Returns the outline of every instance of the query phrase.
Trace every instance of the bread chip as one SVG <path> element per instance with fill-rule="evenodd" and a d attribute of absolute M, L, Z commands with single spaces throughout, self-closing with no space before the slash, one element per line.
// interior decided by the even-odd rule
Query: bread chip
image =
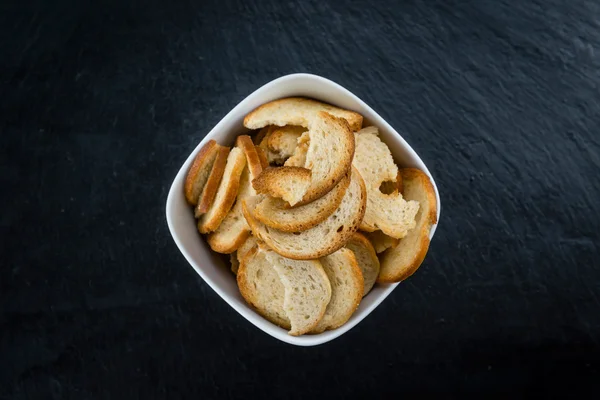
<path fill-rule="evenodd" d="M 231 208 L 237 196 L 241 176 L 246 164 L 246 158 L 244 152 L 236 146 L 230 153 L 227 159 L 227 164 L 214 201 L 209 209 L 205 214 L 201 216 L 198 222 L 198 230 L 202 233 L 210 233 L 217 229 Z"/>
<path fill-rule="evenodd" d="M 238 287 L 242 296 L 258 313 L 271 322 L 287 330 L 291 329 L 291 323 L 284 309 L 285 289 L 277 272 L 271 263 L 267 260 L 265 252 L 258 249 L 258 247 L 253 247 L 243 258 L 240 263 L 237 276 Z"/>
<path fill-rule="evenodd" d="M 378 282 L 388 283 L 401 281 L 407 279 L 418 269 L 425 257 L 430 243 L 429 237 L 431 226 L 437 223 L 437 203 L 434 189 L 428 176 L 418 169 L 408 168 L 401 170 L 404 184 L 404 195 L 406 199 L 418 201 L 420 205 L 416 218 L 416 227 L 410 231 L 407 236 L 402 239 L 397 247 L 386 250 L 381 257 L 381 267 Z"/>
<path fill-rule="evenodd" d="M 280 198 L 292 205 L 297 204 L 303 197 L 311 183 L 311 171 L 305 168 L 299 167 L 287 167 L 272 167 L 265 170 L 258 177 L 251 182 L 257 193 L 263 194 L 267 194 L 273 197 Z"/>
<path fill-rule="evenodd" d="M 227 147 L 217 145 L 217 154 L 208 178 L 199 198 L 195 210 L 195 217 L 198 218 L 207 212 L 212 205 L 221 181 L 226 167 L 228 157 L 230 153 L 230 149 Z"/>
<path fill-rule="evenodd" d="M 364 279 L 364 288 L 363 297 L 371 290 L 377 279 L 380 269 L 380 263 L 374 248 L 370 241 L 363 235 L 359 233 L 355 233 L 348 241 L 345 246 L 345 247 L 353 252 L 360 268 Z"/>
<path fill-rule="evenodd" d="M 314 329 L 324 316 L 332 295 L 332 290 L 328 277 L 319 260 L 309 260 L 303 261 L 288 259 L 272 251 L 266 251 L 266 258 L 277 272 L 284 287 L 285 294 L 283 308 L 292 325 L 289 334 L 295 336 L 307 333 Z"/>
<path fill-rule="evenodd" d="M 351 181 L 349 172 L 331 191 L 324 196 L 310 203 L 292 208 L 284 201 L 280 199 L 268 196 L 258 204 L 254 210 L 254 214 L 257 220 L 269 227 L 273 228 L 286 232 L 298 232 L 306 230 L 313 227 L 327 218 L 338 208 Z"/>
<path fill-rule="evenodd" d="M 256 194 L 250 182 L 257 176 L 261 174 L 262 168 L 259 155 L 257 154 L 256 149 L 249 136 L 245 135 L 240 135 L 236 141 L 236 146 L 242 150 L 246 158 L 246 167 L 242 173 L 236 202 L 221 223 L 217 229 L 208 236 L 207 240 L 212 249 L 217 252 L 227 254 L 232 252 L 242 245 L 250 233 L 250 228 L 243 216 L 241 200 Z"/>
<path fill-rule="evenodd" d="M 259 193 L 266 193 L 284 200 L 292 206 L 306 204 L 323 196 L 335 187 L 350 169 L 355 150 L 354 135 L 350 130 L 345 120 L 334 117 L 324 112 L 319 112 L 312 121 L 308 132 L 309 142 L 303 167 L 310 170 L 310 181 L 307 186 L 308 172 L 299 173 L 299 167 L 285 166 L 269 175 L 269 180 L 259 178 L 261 183 L 260 190 L 254 182 L 255 187 Z M 300 161 L 295 154 L 294 159 L 296 164 Z M 304 134 L 300 140 L 304 141 Z"/>
<path fill-rule="evenodd" d="M 297 233 L 284 232 L 267 227 L 254 217 L 254 208 L 264 199 L 260 195 L 243 201 L 243 209 L 244 215 L 252 230 L 254 236 L 262 240 L 269 247 L 285 257 L 293 259 L 314 259 L 325 256 L 334 252 L 341 248 L 352 234 L 357 230 L 364 214 L 366 203 L 366 189 L 362 178 L 356 169 L 352 169 L 351 182 L 337 210 L 326 219 L 310 229 Z"/>
<path fill-rule="evenodd" d="M 331 285 L 332 292 L 330 301 L 323 317 L 311 333 L 320 333 L 326 330 L 336 329 L 348 321 L 360 303 L 363 293 L 364 284 L 362 274 L 353 252 L 349 249 L 343 248 L 328 256 L 321 258 L 320 260 Z"/>
<path fill-rule="evenodd" d="M 307 129 L 318 112 L 324 111 L 334 116 L 345 119 L 353 131 L 361 130 L 363 118 L 360 114 L 355 112 L 338 108 L 328 104 L 309 99 L 297 97 L 291 97 L 273 101 L 262 105 L 244 117 L 244 126 L 250 129 L 258 129 L 270 125 L 275 125 L 279 126 L 292 125 L 301 126 Z"/>
<path fill-rule="evenodd" d="M 381 193 L 380 186 L 384 181 L 395 181 L 398 173 L 398 169 L 386 144 L 381 141 L 377 134 L 366 132 L 356 133 L 356 150 L 353 165 L 358 169 L 365 180 L 367 187 L 367 209 L 360 230 L 371 232 L 381 229 L 386 235 L 399 239 L 404 237 L 415 225 L 415 219 L 419 206 L 418 202 L 404 200 L 401 194 L 395 191 L 390 194 Z"/>
<path fill-rule="evenodd" d="M 186 176 L 184 187 L 184 191 L 187 202 L 191 205 L 196 205 L 201 194 L 205 186 L 214 163 L 217 156 L 218 150 L 221 147 L 214 140 L 210 140 L 198 152 Z"/>

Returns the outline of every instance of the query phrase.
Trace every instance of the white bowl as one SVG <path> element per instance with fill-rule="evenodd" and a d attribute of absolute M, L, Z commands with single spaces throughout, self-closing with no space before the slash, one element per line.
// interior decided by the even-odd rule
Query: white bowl
<path fill-rule="evenodd" d="M 243 100 L 212 129 L 187 158 L 174 179 L 167 199 L 166 215 L 169 228 L 175 242 L 186 259 L 207 284 L 235 310 L 250 322 L 266 333 L 282 341 L 299 346 L 311 346 L 321 344 L 337 338 L 354 327 L 374 310 L 395 288 L 398 284 L 377 284 L 363 300 L 349 321 L 340 328 L 315 335 L 307 335 L 296 337 L 288 335 L 287 331 L 267 321 L 246 304 L 239 292 L 234 275 L 230 272 L 230 266 L 223 257 L 213 252 L 197 230 L 192 208 L 186 202 L 183 189 L 186 174 L 198 150 L 208 141 L 213 139 L 220 144 L 232 145 L 236 136 L 248 130 L 243 127 L 243 117 L 257 107 L 267 102 L 284 97 L 301 96 L 315 99 L 358 112 L 364 116 L 365 121 L 364 126 L 373 125 L 379 128 L 381 138 L 389 147 L 398 165 L 402 167 L 416 167 L 429 175 L 435 189 L 438 206 L 438 221 L 440 213 L 440 199 L 436 184 L 427 168 L 418 155 L 394 129 L 370 107 L 345 88 L 325 78 L 309 74 L 292 74 L 274 80 L 259 88 Z M 430 237 L 433 237 L 436 226 L 431 229 Z"/>

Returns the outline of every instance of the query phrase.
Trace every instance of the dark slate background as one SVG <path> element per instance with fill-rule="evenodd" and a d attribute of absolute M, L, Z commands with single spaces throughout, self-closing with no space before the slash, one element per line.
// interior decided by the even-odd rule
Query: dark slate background
<path fill-rule="evenodd" d="M 280 2 L 273 0 L 255 6 L 252 1 L 23 1 L 0 4 L 0 210 L 0 398 L 195 398 L 259 397 L 300 398 L 454 393 L 572 394 L 600 389 L 600 263 L 597 258 L 600 221 L 600 4 L 596 1 L 416 1 Z M 240 100 L 267 81 L 292 72 L 311 72 L 330 78 L 356 93 L 399 130 L 425 161 L 438 182 L 443 204 L 441 222 L 424 266 L 361 324 L 336 341 L 314 348 L 298 348 L 274 340 L 249 324 L 204 284 L 180 254 L 168 232 L 164 212 L 167 190 L 178 168 L 203 136 Z"/>

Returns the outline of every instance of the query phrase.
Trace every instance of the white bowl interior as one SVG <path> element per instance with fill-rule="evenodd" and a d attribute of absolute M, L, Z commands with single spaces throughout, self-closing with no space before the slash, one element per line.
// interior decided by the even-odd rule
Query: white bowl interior
<path fill-rule="evenodd" d="M 233 145 L 236 136 L 247 131 L 243 126 L 243 119 L 246 114 L 262 104 L 280 98 L 294 96 L 309 97 L 361 113 L 365 118 L 364 126 L 373 125 L 378 127 L 382 138 L 389 147 L 398 166 L 419 168 L 430 176 L 435 189 L 438 205 L 438 221 L 441 207 L 437 187 L 427 168 L 416 153 L 392 127 L 360 99 L 346 89 L 331 81 L 318 76 L 307 74 L 294 74 L 282 77 L 271 82 L 258 89 L 241 102 L 214 127 L 191 153 L 175 177 L 168 195 L 166 210 L 168 224 L 172 235 L 181 252 L 196 271 L 223 299 L 248 320 L 263 331 L 278 339 L 291 344 L 309 346 L 324 343 L 342 335 L 361 321 L 390 294 L 397 284 L 385 285 L 376 285 L 362 301 L 359 307 L 349 321 L 340 328 L 320 334 L 295 337 L 288 335 L 287 331 L 265 320 L 247 305 L 239 293 L 234 275 L 231 273 L 228 258 L 213 252 L 197 230 L 192 208 L 186 203 L 183 188 L 186 173 L 200 147 L 209 140 L 213 139 L 220 144 Z M 430 231 L 433 238 L 436 226 Z"/>

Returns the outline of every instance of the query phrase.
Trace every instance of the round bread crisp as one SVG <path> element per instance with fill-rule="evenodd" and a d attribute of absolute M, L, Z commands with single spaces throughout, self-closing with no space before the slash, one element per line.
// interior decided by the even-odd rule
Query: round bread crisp
<path fill-rule="evenodd" d="M 331 191 L 324 196 L 310 203 L 292 208 L 283 200 L 269 196 L 259 203 L 254 211 L 255 217 L 266 226 L 286 232 L 299 232 L 311 228 L 324 220 L 332 214 L 339 206 L 350 183 L 350 173 L 348 173 Z"/>
<path fill-rule="evenodd" d="M 362 274 L 353 252 L 349 249 L 343 248 L 328 256 L 321 258 L 320 260 L 331 285 L 331 299 L 323 317 L 311 333 L 320 333 L 326 330 L 336 329 L 346 323 L 359 305 L 363 295 L 364 282 Z"/>
<path fill-rule="evenodd" d="M 381 256 L 381 270 L 377 281 L 384 283 L 398 282 L 407 279 L 419 268 L 427 253 L 430 241 L 429 237 L 431 226 L 437 223 L 437 203 L 434 189 L 428 176 L 420 170 L 412 168 L 401 169 L 404 189 L 404 197 L 408 200 L 418 201 L 420 206 L 416 218 L 416 225 L 400 242 L 397 247 L 386 250 Z"/>
<path fill-rule="evenodd" d="M 285 232 L 268 227 L 254 217 L 254 209 L 264 198 L 260 196 L 252 197 L 243 202 L 243 209 L 244 215 L 252 230 L 253 235 L 265 242 L 268 247 L 288 258 L 301 260 L 314 259 L 328 255 L 340 249 L 358 228 L 364 215 L 366 204 L 366 191 L 363 179 L 357 169 L 352 169 L 351 182 L 337 210 L 322 222 L 307 230 L 295 233 Z"/>
<path fill-rule="evenodd" d="M 244 117 L 244 126 L 250 129 L 258 129 L 270 125 L 284 126 L 287 125 L 295 125 L 309 128 L 312 121 L 318 112 L 324 111 L 336 117 L 343 118 L 347 121 L 352 131 L 357 131 L 361 129 L 363 120 L 363 116 L 355 112 L 343 109 L 324 103 L 315 100 L 298 97 L 291 97 L 277 100 L 266 103 L 260 106 Z"/>
<path fill-rule="evenodd" d="M 262 316 L 271 322 L 287 330 L 291 329 L 291 323 L 284 309 L 285 288 L 280 279 L 279 275 L 271 263 L 267 260 L 265 252 L 260 251 L 258 247 L 253 247 L 242 259 L 240 263 L 237 275 L 237 279 L 238 287 L 243 298 Z"/>
<path fill-rule="evenodd" d="M 209 140 L 198 152 L 186 176 L 184 187 L 184 191 L 187 202 L 191 205 L 196 205 L 209 176 L 216 158 L 218 150 L 220 146 L 213 140 Z"/>
<path fill-rule="evenodd" d="M 284 297 L 283 308 L 291 323 L 291 328 L 289 334 L 295 336 L 307 333 L 314 329 L 324 316 L 332 295 L 331 284 L 319 260 L 294 260 L 286 258 L 272 251 L 266 251 L 266 258 L 275 269 L 284 287 Z"/>

